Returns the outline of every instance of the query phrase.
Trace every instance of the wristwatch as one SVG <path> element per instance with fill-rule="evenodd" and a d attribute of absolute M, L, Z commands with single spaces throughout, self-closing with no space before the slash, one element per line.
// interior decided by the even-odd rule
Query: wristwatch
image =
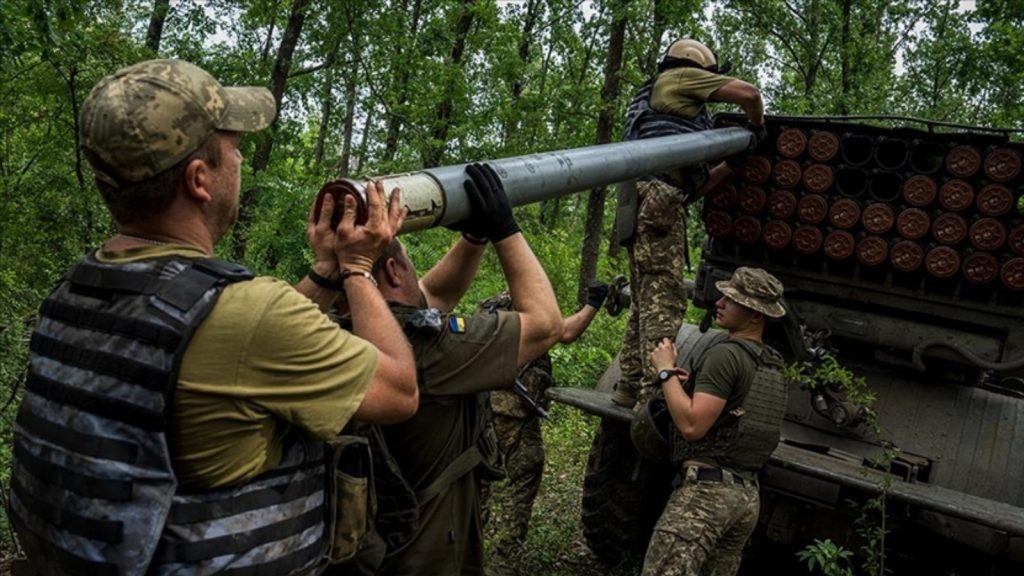
<path fill-rule="evenodd" d="M 664 384 L 667 380 L 676 375 L 675 370 L 666 369 L 659 372 L 657 376 L 657 384 L 660 385 Z"/>

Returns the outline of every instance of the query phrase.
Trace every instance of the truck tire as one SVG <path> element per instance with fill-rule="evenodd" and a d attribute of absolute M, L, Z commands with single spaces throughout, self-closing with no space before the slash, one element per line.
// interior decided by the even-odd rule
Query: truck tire
<path fill-rule="evenodd" d="M 596 556 L 609 565 L 617 565 L 631 557 L 642 557 L 654 527 L 672 490 L 671 485 L 675 472 L 671 467 L 655 464 L 642 458 L 631 443 L 629 423 L 603 418 L 589 454 L 583 488 L 581 521 L 585 539 Z M 725 334 L 717 330 L 701 333 L 695 326 L 683 324 L 675 340 L 679 351 L 678 366 L 688 366 L 691 358 L 699 356 L 709 346 L 725 338 Z"/>

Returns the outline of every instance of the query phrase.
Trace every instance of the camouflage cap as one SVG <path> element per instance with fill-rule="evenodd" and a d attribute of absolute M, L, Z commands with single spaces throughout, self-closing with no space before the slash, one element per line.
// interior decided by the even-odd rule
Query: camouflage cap
<path fill-rule="evenodd" d="M 490 297 L 480 303 L 479 308 L 489 311 L 503 310 L 508 311 L 513 309 L 512 299 L 508 290 L 507 290 Z"/>
<path fill-rule="evenodd" d="M 716 282 L 716 288 L 727 297 L 744 306 L 764 314 L 769 317 L 778 318 L 785 315 L 785 311 L 779 302 L 783 294 L 783 285 L 778 279 L 766 271 L 760 268 L 738 267 L 730 280 Z"/>
<path fill-rule="evenodd" d="M 139 182 L 160 173 L 182 160 L 199 147 L 216 131 L 253 132 L 267 128 L 277 113 L 272 93 L 263 87 L 224 87 L 206 71 L 190 63 L 179 60 L 149 60 L 122 69 L 102 79 L 92 90 L 84 102 L 80 114 L 80 145 L 95 154 L 113 174 L 103 174 L 96 165 L 97 177 L 107 180 L 112 176 L 123 182 Z"/>

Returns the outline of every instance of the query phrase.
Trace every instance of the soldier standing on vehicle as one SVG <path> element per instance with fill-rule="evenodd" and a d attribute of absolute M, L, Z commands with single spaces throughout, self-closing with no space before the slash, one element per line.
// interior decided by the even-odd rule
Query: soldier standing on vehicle
<path fill-rule="evenodd" d="M 245 572 L 306 575 L 320 572 L 329 549 L 335 510 L 326 489 L 335 473 L 325 450 L 351 418 L 388 423 L 408 418 L 416 409 L 415 371 L 410 347 L 372 283 L 363 276 L 403 223 L 397 192 L 389 204 L 380 186 L 368 183 L 368 222 L 356 226 L 352 205 L 336 230 L 329 226 L 333 203 L 306 224 L 316 261 L 309 276 L 294 287 L 211 257 L 214 246 L 238 216 L 241 172 L 240 133 L 265 129 L 277 113 L 271 93 L 263 87 L 224 87 L 203 69 L 179 60 L 151 60 L 127 67 L 100 81 L 83 103 L 80 115 L 81 145 L 119 232 L 68 271 L 43 305 L 33 337 L 25 394 L 18 412 L 11 477 L 11 517 L 34 574 L 120 574 Z M 355 310 L 352 333 L 340 330 L 322 313 L 342 291 Z"/>
<path fill-rule="evenodd" d="M 526 540 L 533 506 L 539 490 L 544 468 L 545 454 L 540 422 L 549 404 L 545 394 L 546 390 L 554 385 L 550 355 L 546 352 L 520 370 L 517 380 L 521 387 L 518 393 L 504 390 L 493 391 L 490 395 L 491 406 L 494 414 L 494 425 L 507 476 L 504 491 L 503 516 L 498 530 L 498 539 L 487 569 L 488 574 L 496 575 L 509 570 Z M 586 304 L 578 311 L 563 319 L 563 330 L 559 342 L 565 344 L 574 343 L 587 329 L 608 297 L 608 284 L 595 280 L 589 284 Z M 514 310 L 511 294 L 506 291 L 481 303 L 481 308 L 488 311 Z M 481 500 L 485 524 L 489 519 L 490 483 L 484 483 Z"/>
<path fill-rule="evenodd" d="M 674 425 L 672 463 L 679 468 L 678 483 L 655 527 L 644 561 L 643 576 L 696 576 L 701 573 L 728 576 L 738 572 L 743 547 L 756 525 L 759 511 L 758 474 L 776 448 L 787 399 L 787 387 L 781 372 L 784 363 L 778 352 L 763 343 L 762 338 L 767 318 L 777 318 L 786 314 L 780 302 L 784 286 L 765 270 L 739 267 L 730 280 L 715 283 L 723 297 L 716 302 L 716 323 L 728 332 L 728 338 L 704 351 L 689 374 L 675 366 L 677 351 L 671 339 L 662 340 L 651 355 Z M 692 390 L 683 390 L 686 380 L 693 382 Z"/>
<path fill-rule="evenodd" d="M 501 471 L 496 439 L 489 423 L 490 411 L 486 391 L 511 388 L 521 367 L 545 353 L 563 334 L 561 317 L 550 282 L 519 229 L 498 176 L 488 165 L 467 166 L 466 192 L 471 206 L 471 217 L 451 227 L 463 233 L 463 237 L 421 280 L 403 245 L 395 239 L 374 267 L 375 280 L 413 346 L 421 391 L 419 412 L 410 420 L 381 428 L 387 448 L 418 503 L 418 524 L 412 536 L 401 543 L 389 534 L 381 535 L 390 544 L 378 573 L 397 576 L 481 574 L 483 570 L 483 536 L 479 496 L 481 479 L 500 479 Z M 473 281 L 488 241 L 495 248 L 516 312 L 482 311 L 469 317 L 451 313 Z M 394 494 L 380 494 L 386 487 L 378 486 L 378 498 L 393 499 Z"/>
<path fill-rule="evenodd" d="M 686 205 L 701 197 L 731 173 L 731 168 L 724 161 L 716 166 L 699 165 L 654 175 L 619 185 L 618 241 L 626 246 L 630 261 L 632 296 L 629 319 L 620 353 L 622 376 L 615 388 L 613 399 L 616 404 L 632 408 L 642 388 L 654 383 L 654 372 L 645 359 L 662 338 L 675 338 L 682 323 L 687 306 L 687 296 L 683 276 L 686 254 L 685 213 Z M 635 140 L 702 131 L 712 128 L 712 120 L 704 105 L 709 101 L 734 103 L 742 107 L 749 119 L 748 125 L 759 142 L 765 135 L 763 104 L 759 90 L 747 82 L 723 75 L 728 70 L 720 69 L 715 56 L 705 45 L 689 38 L 672 43 L 659 64 L 658 73 L 641 86 L 627 110 L 624 140 Z"/>

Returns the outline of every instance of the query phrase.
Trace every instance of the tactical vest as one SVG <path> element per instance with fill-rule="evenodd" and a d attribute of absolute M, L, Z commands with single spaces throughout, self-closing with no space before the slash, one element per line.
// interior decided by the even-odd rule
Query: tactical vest
<path fill-rule="evenodd" d="M 660 113 L 651 108 L 650 101 L 654 84 L 659 76 L 655 75 L 642 85 L 627 108 L 623 140 L 639 140 L 681 134 L 703 131 L 713 128 L 713 121 L 705 106 L 701 107 L 697 115 L 692 119 L 687 119 L 672 114 Z"/>
<path fill-rule="evenodd" d="M 678 465 L 687 460 L 701 457 L 713 459 L 725 468 L 742 471 L 758 471 L 763 468 L 779 442 L 781 424 L 788 398 L 788 387 L 781 371 L 784 366 L 784 361 L 778 352 L 766 345 L 760 347 L 751 341 L 736 339 L 727 339 L 714 346 L 731 345 L 740 347 L 753 358 L 756 366 L 746 395 L 741 402 L 741 411 L 739 415 L 723 412 L 704 437 L 694 442 L 687 441 L 676 431 L 673 441 L 673 463 Z M 691 373 L 690 380 L 695 382 L 697 374 Z"/>
<path fill-rule="evenodd" d="M 293 434 L 279 466 L 242 486 L 208 491 L 187 491 L 178 486 L 167 441 L 172 421 L 173 397 L 183 354 L 196 328 L 204 321 L 226 284 L 253 278 L 246 268 L 221 261 L 171 258 L 116 265 L 101 263 L 91 254 L 74 267 L 43 304 L 31 345 L 30 367 L 15 427 L 10 505 L 13 522 L 36 574 L 131 576 L 147 574 L 312 574 L 327 554 L 331 519 L 328 476 L 323 445 Z"/>

